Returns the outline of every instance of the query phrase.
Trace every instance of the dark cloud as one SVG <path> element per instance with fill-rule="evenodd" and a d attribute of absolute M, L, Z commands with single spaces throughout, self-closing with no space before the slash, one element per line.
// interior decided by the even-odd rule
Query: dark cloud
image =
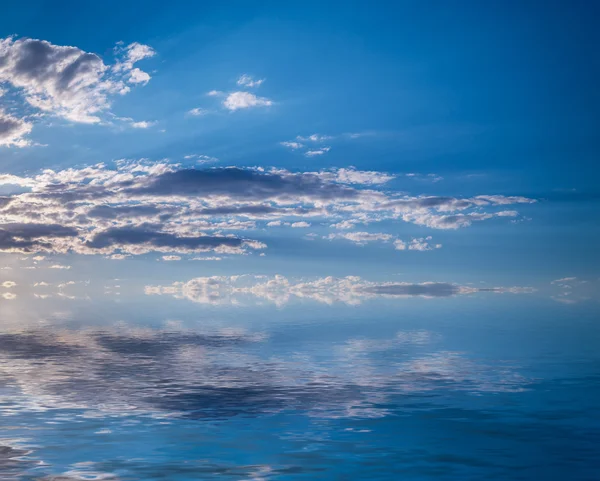
<path fill-rule="evenodd" d="M 113 248 L 117 249 L 121 246 L 136 246 L 147 245 L 155 248 L 178 249 L 186 249 L 191 251 L 198 250 L 208 250 L 220 247 L 241 247 L 244 241 L 240 238 L 220 236 L 210 236 L 180 237 L 175 234 L 160 232 L 144 226 L 139 227 L 123 228 L 111 228 L 101 232 L 94 236 L 93 239 L 85 244 L 88 248 L 96 249 Z"/>
<path fill-rule="evenodd" d="M 29 142 L 22 138 L 32 130 L 32 125 L 23 119 L 12 116 L 5 113 L 0 108 L 0 146 L 4 145 L 21 147 L 29 144 Z"/>
<path fill-rule="evenodd" d="M 10 250 L 29 251 L 41 248 L 48 248 L 52 246 L 48 239 L 59 238 L 77 237 L 78 232 L 73 228 L 55 224 L 19 223 L 11 224 L 0 224 L 0 250 Z"/>
<path fill-rule="evenodd" d="M 206 170 L 187 169 L 171 172 L 167 172 L 150 179 L 146 185 L 129 188 L 126 193 L 143 195 L 178 196 L 216 196 L 221 195 L 238 199 L 253 200 L 261 200 L 278 197 L 291 197 L 306 196 L 321 200 L 344 199 L 352 199 L 357 197 L 359 191 L 342 185 L 325 182 L 315 175 L 287 175 L 234 168 L 221 168 Z"/>
<path fill-rule="evenodd" d="M 87 214 L 88 216 L 96 218 L 107 219 L 115 219 L 121 217 L 127 217 L 131 218 L 153 216 L 158 215 L 164 212 L 156 206 L 152 205 L 117 206 L 98 205 L 92 208 Z"/>

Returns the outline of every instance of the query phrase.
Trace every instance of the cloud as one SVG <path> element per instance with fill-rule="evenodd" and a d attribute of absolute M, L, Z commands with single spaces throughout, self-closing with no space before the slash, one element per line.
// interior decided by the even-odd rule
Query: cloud
<path fill-rule="evenodd" d="M 251 88 L 258 87 L 267 79 L 260 79 L 254 80 L 250 75 L 244 74 L 239 77 L 237 81 L 237 85 Z"/>
<path fill-rule="evenodd" d="M 146 129 L 153 126 L 158 122 L 154 121 L 139 121 L 137 122 L 133 122 L 130 124 L 133 128 L 140 129 Z"/>
<path fill-rule="evenodd" d="M 186 168 L 168 161 L 117 161 L 112 167 L 102 164 L 56 171 L 48 169 L 31 176 L 0 175 L 0 184 L 20 186 L 16 193 L 0 197 L 0 251 L 35 253 L 45 252 L 114 255 L 147 253 L 153 251 L 176 255 L 208 250 L 224 253 L 244 254 L 265 246 L 260 239 L 250 239 L 241 233 L 250 229 L 260 232 L 262 227 L 295 227 L 310 224 L 310 220 L 344 230 L 377 222 L 409 222 L 435 229 L 454 229 L 468 226 L 471 222 L 516 215 L 515 211 L 497 210 L 511 203 L 531 203 L 536 201 L 524 197 L 480 196 L 466 198 L 398 195 L 383 191 L 380 186 L 392 178 L 390 174 L 352 169 L 337 169 L 313 172 L 291 172 L 283 169 L 241 168 Z M 405 249 L 428 250 L 437 247 L 425 236 L 406 243 Z M 368 234 L 359 232 L 331 236 L 357 241 L 366 241 Z M 202 156 L 186 156 L 186 160 L 208 161 Z"/>
<path fill-rule="evenodd" d="M 162 260 L 165 261 L 179 261 L 183 258 L 181 256 L 171 255 L 164 255 L 166 256 L 162 256 Z"/>
<path fill-rule="evenodd" d="M 331 240 L 334 239 L 345 239 L 362 246 L 370 242 L 388 242 L 393 239 L 393 236 L 389 234 L 379 233 L 357 232 L 348 232 L 346 233 L 335 233 L 329 234 L 326 238 Z"/>
<path fill-rule="evenodd" d="M 127 94 L 130 89 L 126 82 L 147 83 L 149 76 L 138 69 L 132 70 L 134 63 L 153 54 L 150 47 L 135 43 L 124 48 L 125 57 L 116 63 L 111 70 L 98 55 L 84 51 L 76 47 L 56 45 L 44 40 L 8 37 L 0 40 L 0 82 L 8 84 L 21 92 L 26 102 L 31 106 L 43 112 L 61 117 L 74 122 L 91 123 L 99 123 L 101 119 L 100 114 L 109 110 L 112 96 Z"/>
<path fill-rule="evenodd" d="M 586 301 L 595 300 L 600 300 L 600 285 L 597 279 L 581 279 L 572 275 L 571 277 L 565 277 L 551 281 L 551 285 L 554 291 L 552 297 L 554 300 L 563 304 L 574 304 Z"/>
<path fill-rule="evenodd" d="M 291 224 L 291 227 L 294 228 L 305 228 L 310 227 L 311 224 L 304 221 L 300 221 L 302 222 L 295 222 Z"/>
<path fill-rule="evenodd" d="M 130 83 L 147 85 L 146 84 L 150 81 L 151 77 L 149 74 L 143 71 L 138 68 L 133 68 L 130 73 L 129 79 L 128 80 Z"/>
<path fill-rule="evenodd" d="M 306 156 L 310 157 L 323 155 L 331 150 L 331 147 L 323 147 L 318 149 L 312 150 L 308 150 L 305 154 Z"/>
<path fill-rule="evenodd" d="M 33 126 L 32 123 L 20 118 L 15 117 L 6 113 L 0 109 L 0 146 L 25 147 L 30 145 L 30 141 L 24 138 L 31 132 Z"/>
<path fill-rule="evenodd" d="M 384 172 L 368 171 L 359 171 L 353 167 L 328 170 L 318 173 L 319 176 L 324 179 L 345 184 L 352 184 L 375 185 L 387 183 L 395 178 L 395 176 Z"/>
<path fill-rule="evenodd" d="M 401 240 L 397 240 L 393 243 L 396 250 L 409 250 L 424 251 L 428 251 L 441 248 L 443 246 L 440 244 L 431 244 L 432 236 L 428 236 L 424 238 L 413 238 L 410 242 L 406 242 Z"/>
<path fill-rule="evenodd" d="M 406 173 L 405 176 L 412 179 L 431 182 L 435 183 L 439 182 L 443 180 L 443 177 L 433 173 L 426 174 L 414 173 Z"/>
<path fill-rule="evenodd" d="M 51 250 L 56 241 L 65 238 L 74 237 L 78 234 L 75 229 L 56 224 L 15 223 L 11 224 L 0 224 L 0 251 L 17 252 L 35 252 L 47 250 Z"/>
<path fill-rule="evenodd" d="M 189 115 L 197 117 L 199 116 L 203 116 L 208 114 L 208 110 L 198 107 L 192 109 L 187 112 Z"/>
<path fill-rule="evenodd" d="M 231 111 L 255 107 L 264 107 L 273 105 L 272 100 L 263 97 L 259 97 L 249 92 L 240 91 L 229 93 L 223 102 L 224 107 Z"/>
<path fill-rule="evenodd" d="M 118 71 L 131 71 L 135 63 L 147 58 L 153 57 L 156 53 L 150 46 L 134 42 L 125 47 L 117 46 L 116 51 L 122 55 L 122 59 L 114 65 L 113 70 Z"/>
<path fill-rule="evenodd" d="M 220 252 L 238 252 L 246 243 L 242 238 L 206 235 L 191 237 L 162 232 L 155 230 L 150 227 L 142 226 L 127 228 L 111 228 L 96 234 L 84 245 L 88 248 L 101 251 L 107 255 L 117 250 L 133 254 L 139 254 L 157 251 L 169 252 L 173 251 L 182 252 L 199 252 L 213 250 Z"/>
<path fill-rule="evenodd" d="M 190 154 L 184 156 L 185 161 L 186 160 L 195 160 L 199 164 L 205 164 L 217 162 L 220 160 L 216 157 L 210 156 L 202 154 Z"/>
<path fill-rule="evenodd" d="M 285 142 L 280 142 L 280 145 L 287 147 L 293 150 L 296 150 L 301 148 L 305 146 L 304 145 L 298 142 L 284 141 Z"/>
<path fill-rule="evenodd" d="M 297 136 L 296 139 L 303 142 L 324 142 L 324 141 L 333 139 L 333 137 L 328 135 L 324 135 L 318 134 L 315 133 L 308 136 Z"/>

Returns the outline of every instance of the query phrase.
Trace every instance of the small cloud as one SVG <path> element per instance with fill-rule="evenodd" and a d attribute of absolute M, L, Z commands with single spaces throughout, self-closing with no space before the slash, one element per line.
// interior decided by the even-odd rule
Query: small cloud
<path fill-rule="evenodd" d="M 412 179 L 417 180 L 435 183 L 439 182 L 443 180 L 443 177 L 437 174 L 431 173 L 427 174 L 413 173 L 406 173 L 405 176 Z"/>
<path fill-rule="evenodd" d="M 113 254 L 109 256 L 107 256 L 108 259 L 115 260 L 122 260 L 128 257 L 130 257 L 130 255 L 124 254 Z"/>
<path fill-rule="evenodd" d="M 330 151 L 331 148 L 329 147 L 325 147 L 318 149 L 314 150 L 310 150 L 305 153 L 306 156 L 310 157 L 322 155 Z"/>
<path fill-rule="evenodd" d="M 309 142 L 307 141 L 314 142 L 322 142 L 326 140 L 330 140 L 334 138 L 333 137 L 328 135 L 324 135 L 318 134 L 313 134 L 305 137 L 303 136 L 297 136 L 296 139 L 300 141 Z"/>
<path fill-rule="evenodd" d="M 196 108 L 194 108 L 188 111 L 187 114 L 193 116 L 203 116 L 208 114 L 209 112 L 208 110 L 198 107 Z"/>
<path fill-rule="evenodd" d="M 13 281 L 6 281 L 2 283 L 2 287 L 5 288 L 12 288 L 16 286 L 17 284 Z"/>
<path fill-rule="evenodd" d="M 236 110 L 254 107 L 264 107 L 273 105 L 273 102 L 269 99 L 263 97 L 259 97 L 249 92 L 238 91 L 229 94 L 223 102 L 224 107 L 231 111 L 236 111 Z"/>
<path fill-rule="evenodd" d="M 190 260 L 195 261 L 220 261 L 224 258 L 216 256 L 209 256 L 207 257 L 195 257 L 190 259 Z"/>
<path fill-rule="evenodd" d="M 307 222 L 303 221 L 299 222 L 295 222 L 291 224 L 291 227 L 294 228 L 305 228 L 310 227 L 311 224 Z"/>
<path fill-rule="evenodd" d="M 133 122 L 130 124 L 133 128 L 140 129 L 146 129 L 153 126 L 158 122 L 154 121 L 140 121 L 138 122 Z"/>
<path fill-rule="evenodd" d="M 150 81 L 151 77 L 149 74 L 143 71 L 138 68 L 133 68 L 130 73 L 129 80 L 128 78 L 129 83 L 146 85 Z"/>
<path fill-rule="evenodd" d="M 179 261 L 183 258 L 181 256 L 171 255 L 164 255 L 166 256 L 162 256 L 162 260 L 165 261 Z"/>
<path fill-rule="evenodd" d="M 52 269 L 60 269 L 67 270 L 71 269 L 71 266 L 69 265 L 63 265 L 55 264 L 57 265 L 52 265 L 47 268 Z"/>
<path fill-rule="evenodd" d="M 216 90 L 212 90 L 206 93 L 207 96 L 219 96 L 224 95 L 224 92 Z"/>
<path fill-rule="evenodd" d="M 260 79 L 254 80 L 252 76 L 246 74 L 242 74 L 237 81 L 237 85 L 253 88 L 255 87 L 259 87 L 266 79 Z"/>
<path fill-rule="evenodd" d="M 191 154 L 184 156 L 185 161 L 186 160 L 195 160 L 199 164 L 205 164 L 217 162 L 220 160 L 218 158 L 206 155 L 200 154 Z"/>
<path fill-rule="evenodd" d="M 283 141 L 285 142 L 280 142 L 280 145 L 290 148 L 294 150 L 300 149 L 301 148 L 305 146 L 301 143 L 292 141 Z"/>

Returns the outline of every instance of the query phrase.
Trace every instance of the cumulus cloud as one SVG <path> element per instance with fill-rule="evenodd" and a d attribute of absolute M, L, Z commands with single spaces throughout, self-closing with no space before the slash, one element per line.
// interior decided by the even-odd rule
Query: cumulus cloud
<path fill-rule="evenodd" d="M 394 242 L 394 246 L 396 250 L 409 250 L 424 251 L 428 251 L 441 248 L 443 246 L 440 244 L 431 244 L 432 236 L 428 236 L 424 238 L 414 238 L 407 242 L 398 239 Z"/>
<path fill-rule="evenodd" d="M 0 40 L 0 82 L 19 90 L 29 105 L 43 112 L 61 117 L 74 122 L 97 123 L 101 121 L 100 115 L 109 110 L 112 96 L 127 94 L 131 90 L 127 83 L 148 83 L 149 75 L 138 69 L 133 69 L 133 64 L 154 54 L 150 47 L 136 43 L 129 45 L 118 52 L 124 56 L 110 69 L 99 56 L 72 46 L 59 46 L 43 40 L 9 37 Z"/>
<path fill-rule="evenodd" d="M 309 226 L 309 220 L 325 221 L 334 228 L 348 230 L 359 224 L 365 225 L 384 220 L 410 222 L 436 229 L 451 229 L 468 226 L 471 222 L 517 214 L 513 211 L 498 211 L 497 206 L 535 202 L 525 197 L 479 196 L 469 198 L 393 195 L 378 188 L 393 177 L 384 173 L 343 169 L 314 172 L 291 172 L 283 169 L 241 168 L 236 167 L 203 169 L 186 168 L 170 162 L 118 161 L 113 168 L 104 164 L 56 171 L 47 169 L 34 176 L 0 175 L 0 184 L 21 186 L 25 191 L 0 197 L 0 250 L 10 252 L 42 253 L 47 252 L 113 255 L 136 255 L 154 251 L 175 255 L 209 251 L 243 254 L 265 246 L 259 239 L 251 239 L 241 233 L 259 227 L 294 227 Z M 425 237 L 407 242 L 406 249 L 427 250 L 438 247 Z M 369 242 L 370 233 L 351 233 L 330 236 L 360 242 Z M 389 241 L 395 240 L 387 233 L 380 233 Z"/>
<path fill-rule="evenodd" d="M 239 91 L 235 92 L 229 93 L 223 102 L 223 106 L 229 110 L 233 111 L 255 107 L 264 107 L 273 105 L 273 101 L 264 97 L 259 97 L 252 93 L 243 91 Z"/>

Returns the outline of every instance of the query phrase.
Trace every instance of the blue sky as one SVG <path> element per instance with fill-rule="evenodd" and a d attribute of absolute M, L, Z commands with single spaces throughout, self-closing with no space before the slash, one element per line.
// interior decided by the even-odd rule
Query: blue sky
<path fill-rule="evenodd" d="M 444 282 L 460 285 L 520 286 L 552 291 L 558 279 L 574 277 L 584 283 L 598 282 L 600 229 L 598 223 L 598 62 L 592 46 L 599 44 L 593 5 L 586 3 L 540 2 L 431 2 L 331 3 L 315 2 L 214 2 L 104 2 L 100 5 L 67 3 L 59 11 L 50 1 L 4 8 L 0 24 L 0 191 L 1 281 L 31 284 L 43 278 L 55 281 L 123 278 L 146 284 L 169 285 L 203 276 L 262 275 L 295 279 L 358 276 L 371 282 L 394 283 Z"/>

